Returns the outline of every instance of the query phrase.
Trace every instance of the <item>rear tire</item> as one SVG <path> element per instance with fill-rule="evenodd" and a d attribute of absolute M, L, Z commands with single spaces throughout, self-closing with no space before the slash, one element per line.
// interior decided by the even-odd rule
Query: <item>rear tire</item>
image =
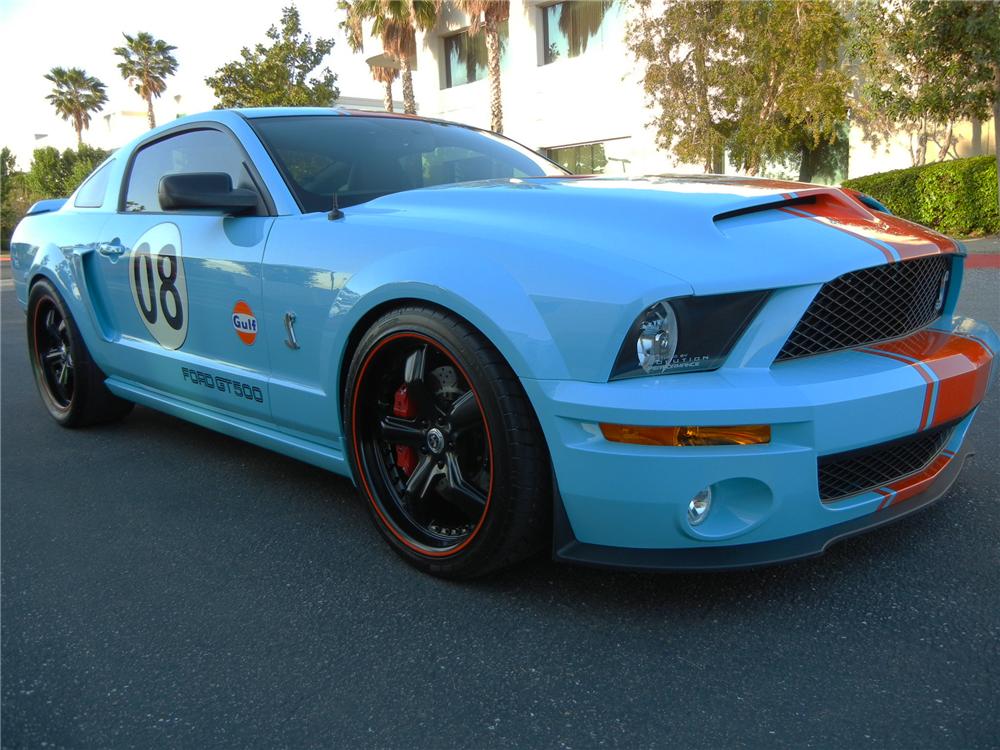
<path fill-rule="evenodd" d="M 105 375 L 93 362 L 69 310 L 62 297 L 50 281 L 43 279 L 33 285 L 29 295 L 27 311 L 27 335 L 29 355 L 36 384 L 43 402 L 52 417 L 67 429 L 117 421 L 127 415 L 133 407 L 132 403 L 115 397 L 104 385 Z"/>
<path fill-rule="evenodd" d="M 361 339 L 350 364 L 343 402 L 345 443 L 361 494 L 367 499 L 376 527 L 396 552 L 421 571 L 448 578 L 473 578 L 521 560 L 543 547 L 551 522 L 551 491 L 548 453 L 535 415 L 517 378 L 497 350 L 467 323 L 438 309 L 414 306 L 398 309 L 379 318 Z"/>

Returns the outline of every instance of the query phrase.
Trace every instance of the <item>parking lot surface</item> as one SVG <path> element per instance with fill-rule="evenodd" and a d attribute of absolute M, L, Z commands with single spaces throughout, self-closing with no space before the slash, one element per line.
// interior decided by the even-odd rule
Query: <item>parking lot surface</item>
<path fill-rule="evenodd" d="M 996 381 L 968 438 L 978 451 L 946 499 L 907 520 L 835 546 L 822 558 L 770 569 L 720 574 L 634 574 L 567 567 L 540 557 L 483 581 L 458 585 L 420 575 L 405 565 L 380 540 L 348 480 L 143 408 L 116 426 L 78 431 L 62 430 L 48 418 L 35 392 L 25 352 L 24 319 L 9 289 L 2 289 L 2 360 L 2 747 L 667 747 L 997 747 L 1000 730 L 1000 392 Z M 959 310 L 1000 327 L 1000 270 L 969 270 Z"/>

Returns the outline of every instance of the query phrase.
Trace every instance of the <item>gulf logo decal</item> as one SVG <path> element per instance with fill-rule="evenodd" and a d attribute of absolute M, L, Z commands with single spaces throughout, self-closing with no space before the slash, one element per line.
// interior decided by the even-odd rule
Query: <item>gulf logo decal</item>
<path fill-rule="evenodd" d="M 244 301 L 240 300 L 235 305 L 232 312 L 232 324 L 237 334 L 244 344 L 249 345 L 254 344 L 257 335 L 258 327 L 257 320 L 248 304 Z"/>

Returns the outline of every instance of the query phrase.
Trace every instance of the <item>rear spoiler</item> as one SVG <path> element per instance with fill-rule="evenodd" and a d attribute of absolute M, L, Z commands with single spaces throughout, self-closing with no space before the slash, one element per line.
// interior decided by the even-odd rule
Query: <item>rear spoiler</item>
<path fill-rule="evenodd" d="M 32 205 L 25 215 L 30 216 L 57 211 L 66 203 L 67 198 L 58 198 L 56 199 L 48 199 L 39 201 Z"/>

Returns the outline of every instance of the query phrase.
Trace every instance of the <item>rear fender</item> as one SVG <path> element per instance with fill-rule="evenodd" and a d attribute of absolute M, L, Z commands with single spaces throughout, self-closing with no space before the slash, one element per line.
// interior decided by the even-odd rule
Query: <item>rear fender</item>
<path fill-rule="evenodd" d="M 26 313 L 30 288 L 43 277 L 52 284 L 64 299 L 87 347 L 96 363 L 104 369 L 108 352 L 108 343 L 97 325 L 88 294 L 84 266 L 93 251 L 100 230 L 108 215 L 95 213 L 86 215 L 58 212 L 25 218 L 16 228 L 11 244 L 11 267 L 17 299 Z"/>

